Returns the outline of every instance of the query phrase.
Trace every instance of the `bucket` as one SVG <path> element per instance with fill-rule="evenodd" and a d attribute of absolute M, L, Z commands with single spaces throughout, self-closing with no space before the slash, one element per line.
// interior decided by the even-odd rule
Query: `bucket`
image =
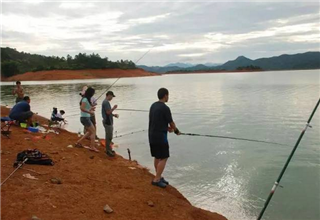
<path fill-rule="evenodd" d="M 34 133 L 36 133 L 40 130 L 38 128 L 30 127 L 28 127 L 28 130 Z"/>
<path fill-rule="evenodd" d="M 25 128 L 27 128 L 27 124 L 25 123 L 20 123 L 20 127 Z"/>

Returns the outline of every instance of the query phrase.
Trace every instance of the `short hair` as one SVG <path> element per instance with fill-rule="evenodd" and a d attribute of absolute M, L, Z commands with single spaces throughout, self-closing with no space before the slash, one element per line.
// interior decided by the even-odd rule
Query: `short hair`
<path fill-rule="evenodd" d="M 169 91 L 165 88 L 160 88 L 158 91 L 157 95 L 158 95 L 159 100 L 164 98 L 166 94 L 167 96 L 169 93 Z"/>
<path fill-rule="evenodd" d="M 20 81 L 16 81 L 16 85 L 21 84 L 21 82 Z"/>
<path fill-rule="evenodd" d="M 60 114 L 65 114 L 65 111 L 64 110 L 60 110 Z"/>
<path fill-rule="evenodd" d="M 31 100 L 30 99 L 30 97 L 29 96 L 26 96 L 22 99 L 25 101 Z"/>

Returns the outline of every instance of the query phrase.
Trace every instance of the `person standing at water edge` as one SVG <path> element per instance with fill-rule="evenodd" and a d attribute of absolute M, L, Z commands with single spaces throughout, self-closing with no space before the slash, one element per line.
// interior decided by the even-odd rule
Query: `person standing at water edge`
<path fill-rule="evenodd" d="M 164 170 L 169 156 L 169 145 L 168 141 L 167 136 L 168 131 L 180 135 L 180 133 L 178 129 L 173 121 L 170 109 L 165 103 L 169 101 L 169 94 L 168 89 L 162 88 L 158 90 L 158 95 L 159 101 L 153 103 L 150 109 L 149 116 L 149 127 L 148 132 L 151 155 L 154 159 L 154 165 L 156 173 L 155 177 L 151 183 L 156 186 L 164 188 L 169 184 L 162 176 Z"/>
<path fill-rule="evenodd" d="M 91 115 L 90 119 L 92 123 L 96 130 L 96 133 L 97 134 L 97 130 L 96 123 L 95 113 Z M 91 101 L 92 106 L 95 107 L 97 104 L 97 99 L 92 96 L 90 101 Z M 89 88 L 86 86 L 85 85 L 82 89 L 82 90 L 79 95 L 82 97 L 84 97 L 85 91 Z M 86 129 L 84 126 L 84 134 L 86 133 Z M 94 137 L 96 138 L 94 139 L 100 139 L 97 136 L 97 135 Z M 89 137 L 86 138 L 90 139 Z"/>
<path fill-rule="evenodd" d="M 13 91 L 13 95 L 17 94 L 17 97 L 15 103 L 17 103 L 23 100 L 24 96 L 23 87 L 22 89 L 21 83 L 22 82 L 18 81 L 16 82 L 16 86 Z"/>
<path fill-rule="evenodd" d="M 113 137 L 113 117 L 119 118 L 118 117 L 120 116 L 117 114 L 113 114 L 113 111 L 119 106 L 115 105 L 111 108 L 110 102 L 115 96 L 113 92 L 112 91 L 108 91 L 106 94 L 106 97 L 102 104 L 102 109 L 103 125 L 105 129 L 105 138 L 106 154 L 111 157 L 114 157 L 114 153 L 111 148 L 111 144 Z"/>
<path fill-rule="evenodd" d="M 81 112 L 80 115 L 80 120 L 83 125 L 86 129 L 86 132 L 83 137 L 80 138 L 75 144 L 76 147 L 83 147 L 80 142 L 87 137 L 90 137 L 90 147 L 89 149 L 93 151 L 99 152 L 99 150 L 95 148 L 94 143 L 95 145 L 95 140 L 96 132 L 95 128 L 90 118 L 92 114 L 94 114 L 95 107 L 93 105 L 92 107 L 91 99 L 95 92 L 94 88 L 89 87 L 85 92 L 85 93 L 80 102 L 80 108 Z"/>

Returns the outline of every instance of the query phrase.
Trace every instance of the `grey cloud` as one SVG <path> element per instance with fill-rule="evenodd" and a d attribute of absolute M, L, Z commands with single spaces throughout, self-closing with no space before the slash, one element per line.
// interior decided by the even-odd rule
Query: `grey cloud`
<path fill-rule="evenodd" d="M 208 33 L 239 34 L 266 30 L 276 26 L 281 26 L 278 22 L 279 18 L 290 21 L 282 26 L 308 23 L 319 23 L 319 3 L 251 3 L 244 3 L 234 2 L 228 3 L 206 2 L 136 2 L 132 3 L 124 2 L 93 2 L 95 7 L 72 9 L 64 9 L 60 7 L 61 2 L 46 2 L 38 4 L 12 3 L 3 3 L 3 15 L 31 16 L 39 19 L 57 17 L 63 20 L 75 20 L 89 16 L 107 14 L 113 11 L 118 11 L 123 13 L 116 22 L 121 25 L 132 25 L 126 30 L 105 34 L 107 28 L 104 21 L 99 21 L 93 26 L 66 27 L 62 24 L 57 25 L 58 31 L 68 29 L 71 33 L 76 34 L 80 37 L 68 39 L 55 39 L 48 34 L 41 39 L 35 34 L 27 34 L 3 30 L 2 35 L 4 42 L 11 42 L 10 46 L 16 44 L 30 45 L 30 52 L 40 44 L 51 43 L 58 44 L 59 48 L 49 48 L 41 53 L 45 55 L 51 55 L 66 56 L 67 54 L 74 55 L 80 52 L 97 52 L 102 56 L 106 56 L 113 60 L 122 59 L 136 60 L 146 51 L 155 45 L 159 46 L 168 44 L 197 42 L 203 40 L 203 36 Z M 198 49 L 160 52 L 152 49 L 139 64 L 160 65 L 175 61 L 199 63 L 210 62 L 224 62 L 243 54 L 251 58 L 278 55 L 282 53 L 303 52 L 313 48 L 319 48 L 316 43 L 288 42 L 284 40 L 293 34 L 280 34 L 274 37 L 268 37 L 253 39 L 236 44 L 210 53 L 204 49 Z M 166 14 L 170 15 L 148 24 L 128 23 L 132 19 L 146 18 Z M 85 50 L 81 42 L 95 41 L 100 48 L 93 50 Z M 179 54 L 187 54 L 190 53 L 207 53 L 202 57 L 179 57 Z M 120 52 L 113 51 L 109 45 L 119 45 L 124 46 L 124 50 Z M 91 33 L 95 37 L 82 37 L 86 33 Z M 167 39 L 161 38 L 157 35 L 167 35 Z M 319 33 L 315 32 L 304 33 L 304 35 Z M 140 36 L 142 39 L 134 39 L 133 36 Z"/>

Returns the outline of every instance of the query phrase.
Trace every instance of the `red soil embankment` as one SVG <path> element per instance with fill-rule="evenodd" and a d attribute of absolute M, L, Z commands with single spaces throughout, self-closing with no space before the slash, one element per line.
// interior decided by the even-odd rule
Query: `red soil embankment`
<path fill-rule="evenodd" d="M 110 158 L 105 155 L 102 147 L 98 147 L 101 152 L 95 153 L 83 148 L 68 148 L 67 146 L 74 143 L 78 139 L 78 135 L 61 129 L 60 134 L 49 133 L 48 139 L 42 139 L 43 135 L 39 133 L 31 133 L 17 126 L 12 126 L 12 132 L 9 139 L 3 136 L 1 138 L 1 174 L 2 182 L 14 170 L 12 166 L 18 153 L 29 148 L 36 148 L 50 156 L 55 162 L 55 166 L 30 165 L 26 164 L 13 175 L 1 188 L 1 220 L 29 220 L 34 215 L 43 220 L 58 220 L 62 219 L 75 220 L 98 220 L 102 219 L 125 220 L 227 220 L 223 216 L 194 207 L 172 186 L 163 189 L 150 185 L 153 175 L 146 169 L 136 163 L 125 159 L 118 155 L 114 158 Z M 110 214 L 104 212 L 103 207 L 107 204 L 115 211 Z M 1 106 L 1 116 L 8 116 L 9 109 Z M 62 184 L 51 184 L 51 178 L 61 178 Z M 21 175 L 29 173 L 39 179 L 36 180 L 28 179 Z M 41 124 L 47 124 L 47 119 L 36 116 Z M 147 205 L 148 200 L 154 202 L 154 208 Z M 37 172 L 31 172 L 30 169 Z"/>
<path fill-rule="evenodd" d="M 131 77 L 154 76 L 161 75 L 159 74 L 151 73 L 141 69 L 121 70 L 123 69 L 87 69 L 85 70 L 54 70 L 48 71 L 28 72 L 7 78 L 2 78 L 2 81 L 31 81 L 54 80 L 62 80 L 83 79 L 87 79 L 108 78 Z"/>

